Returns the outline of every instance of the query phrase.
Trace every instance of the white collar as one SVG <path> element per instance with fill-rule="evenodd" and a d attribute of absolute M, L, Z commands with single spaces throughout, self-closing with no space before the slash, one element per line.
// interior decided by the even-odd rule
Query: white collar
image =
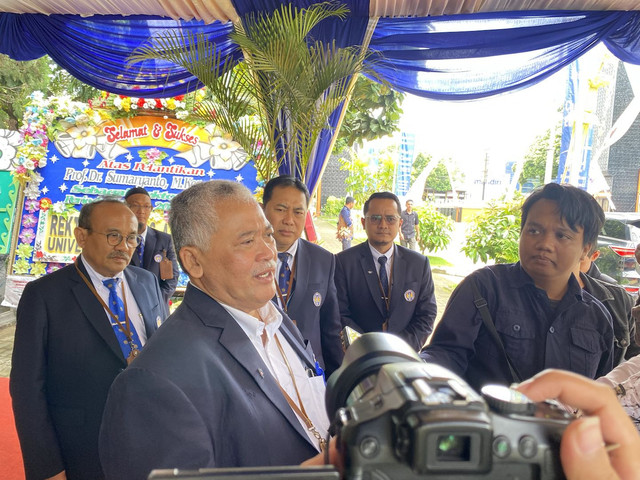
<path fill-rule="evenodd" d="M 387 256 L 388 262 L 390 265 L 392 260 L 395 248 L 395 242 L 392 246 L 385 254 L 381 253 L 377 250 L 368 242 L 367 241 L 368 244 L 373 257 L 374 263 L 377 263 L 379 258 L 383 256 Z"/>

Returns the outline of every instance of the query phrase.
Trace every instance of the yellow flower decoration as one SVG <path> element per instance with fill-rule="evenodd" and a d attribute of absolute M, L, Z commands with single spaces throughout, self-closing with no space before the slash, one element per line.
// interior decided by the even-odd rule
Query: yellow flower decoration
<path fill-rule="evenodd" d="M 16 249 L 16 255 L 22 259 L 30 258 L 32 254 L 33 250 L 33 247 L 27 244 L 24 244 L 24 243 L 19 245 Z"/>
<path fill-rule="evenodd" d="M 13 273 L 17 275 L 21 275 L 28 274 L 29 272 L 30 266 L 29 262 L 25 259 L 22 258 L 20 259 L 14 263 L 13 272 Z"/>
<path fill-rule="evenodd" d="M 46 267 L 45 263 L 39 262 L 35 262 L 32 265 L 30 275 L 39 276 L 46 274 Z"/>

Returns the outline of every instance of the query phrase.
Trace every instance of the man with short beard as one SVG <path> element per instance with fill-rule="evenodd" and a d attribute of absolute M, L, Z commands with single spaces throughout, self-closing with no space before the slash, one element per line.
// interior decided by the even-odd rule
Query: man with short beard
<path fill-rule="evenodd" d="M 127 265 L 139 241 L 136 218 L 130 209 L 118 199 L 106 199 L 83 205 L 74 234 L 82 253 L 73 264 L 29 283 L 25 288 L 18 306 L 10 385 L 14 413 L 27 479 L 104 479 L 98 456 L 98 434 L 108 390 L 113 380 L 139 352 L 167 315 L 166 306 L 155 277 L 145 270 Z"/>

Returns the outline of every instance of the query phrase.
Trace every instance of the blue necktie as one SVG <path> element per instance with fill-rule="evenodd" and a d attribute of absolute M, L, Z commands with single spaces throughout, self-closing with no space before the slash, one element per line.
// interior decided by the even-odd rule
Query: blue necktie
<path fill-rule="evenodd" d="M 141 241 L 137 248 L 137 253 L 139 261 L 139 267 L 143 268 L 143 264 L 144 244 L 144 237 L 140 237 Z"/>
<path fill-rule="evenodd" d="M 389 296 L 389 286 L 388 277 L 386 269 L 386 263 L 388 259 L 385 255 L 378 257 L 378 261 L 380 265 L 379 274 L 380 282 L 384 293 L 385 301 Z"/>
<path fill-rule="evenodd" d="M 126 326 L 126 316 L 123 302 L 117 292 L 117 288 L 120 281 L 120 278 L 112 278 L 103 280 L 103 284 L 109 289 L 109 301 L 108 305 L 111 311 L 118 319 L 123 326 Z M 131 347 L 125 333 L 114 318 L 110 318 L 111 323 L 123 353 L 125 359 L 128 358 L 131 352 Z M 143 349 L 138 335 L 132 322 L 130 322 L 131 337 L 133 341 L 137 346 L 138 350 Z"/>
<path fill-rule="evenodd" d="M 282 296 L 285 302 L 289 287 L 289 283 L 291 279 L 291 272 L 290 268 L 288 264 L 288 260 L 289 254 L 285 252 L 281 253 L 278 253 L 278 257 L 281 263 L 281 265 L 278 277 L 278 285 Z"/>

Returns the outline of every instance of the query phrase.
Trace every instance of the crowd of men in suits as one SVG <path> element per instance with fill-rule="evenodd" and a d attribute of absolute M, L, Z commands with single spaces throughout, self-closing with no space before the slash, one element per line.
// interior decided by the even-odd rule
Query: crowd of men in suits
<path fill-rule="evenodd" d="M 571 271 L 591 247 L 602 221 L 599 209 L 574 187 L 555 186 L 532 195 L 524 206 L 519 263 L 486 269 L 457 288 L 430 345 L 422 350 L 434 327 L 437 305 L 428 257 L 394 243 L 402 223 L 400 200 L 390 192 L 373 193 L 364 205 L 362 223 L 368 240 L 335 255 L 301 238 L 310 198 L 306 185 L 294 177 L 280 176 L 266 183 L 262 205 L 238 182 L 212 181 L 194 185 L 173 198 L 168 218 L 172 237 L 147 227 L 152 202 L 147 191 L 137 188 L 128 191 L 125 200 L 105 199 L 83 206 L 75 235 L 82 252 L 74 264 L 27 284 L 19 305 L 10 386 L 27 479 L 145 479 L 152 469 L 260 466 L 323 463 L 326 449 L 336 462 L 336 446 L 327 444 L 329 423 L 324 406 L 325 378 L 340 366 L 343 355 L 339 333 L 345 325 L 358 332 L 384 331 L 401 337 L 427 360 L 445 365 L 473 385 L 483 378 L 507 384 L 518 369 L 528 377 L 550 367 L 560 367 L 594 377 L 613 368 L 612 317 L 599 301 L 581 288 Z M 590 412 L 592 405 L 574 392 L 601 392 L 602 388 L 558 371 L 524 384 L 533 398 L 554 389 L 555 394 Z M 640 446 L 640 440 L 628 435 L 628 426 L 621 419 L 614 435 L 605 431 L 607 443 L 618 442 L 623 456 Z M 167 303 L 177 284 L 177 261 L 189 279 L 181 305 L 168 317 Z M 507 353 L 501 355 L 476 297 L 482 297 Z M 563 460 L 579 469 L 587 465 L 582 451 L 570 451 Z M 601 409 L 614 418 L 622 418 L 606 395 Z M 588 426 L 570 436 L 579 445 Z M 520 347 L 531 353 L 530 358 L 514 355 Z M 599 471 L 612 467 L 598 456 Z M 628 454 L 629 462 L 639 463 L 636 454 Z"/>

